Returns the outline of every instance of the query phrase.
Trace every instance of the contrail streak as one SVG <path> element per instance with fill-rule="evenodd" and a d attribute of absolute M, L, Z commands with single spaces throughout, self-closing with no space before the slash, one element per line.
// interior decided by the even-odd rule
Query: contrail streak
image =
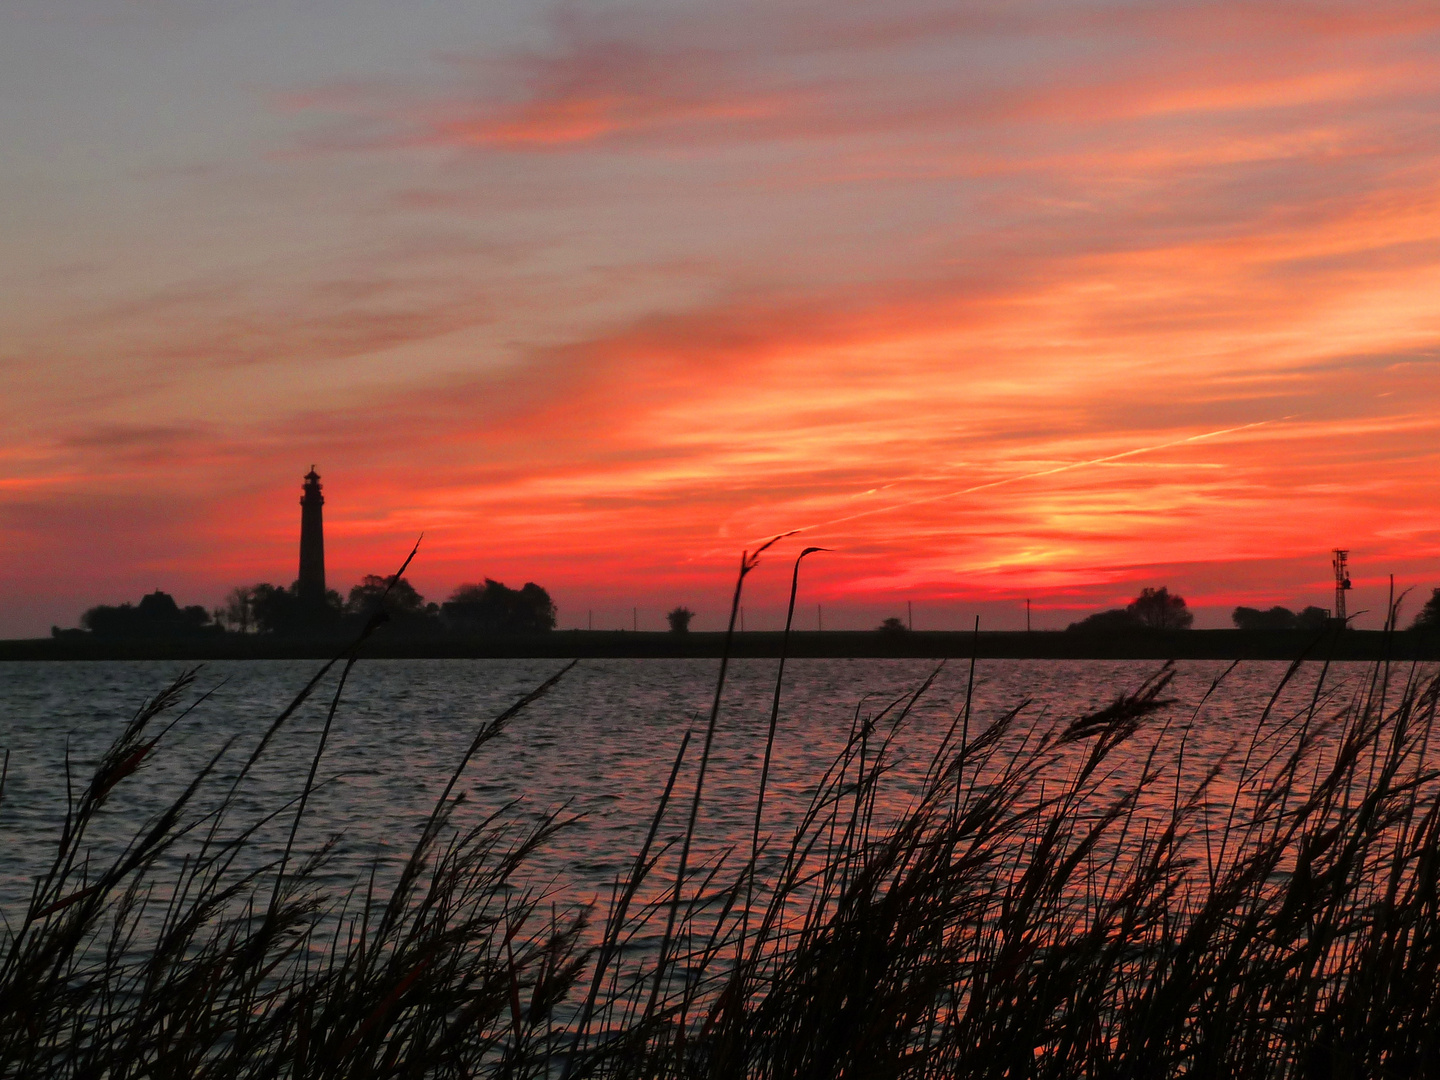
<path fill-rule="evenodd" d="M 850 522 L 861 518 L 941 501 L 1027 480 L 1041 478 L 1214 438 L 1293 419 L 1294 415 L 1207 432 L 1168 442 L 1137 448 L 1106 456 L 1069 463 L 1051 468 L 1012 476 L 960 489 L 861 511 L 840 517 L 796 528 L 792 532 L 800 533 Z"/>

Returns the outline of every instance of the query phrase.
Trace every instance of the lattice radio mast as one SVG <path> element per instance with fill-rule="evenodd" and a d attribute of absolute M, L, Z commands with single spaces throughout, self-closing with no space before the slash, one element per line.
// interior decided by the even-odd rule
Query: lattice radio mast
<path fill-rule="evenodd" d="M 1335 574 L 1335 605 L 1334 616 L 1337 621 L 1343 624 L 1347 620 L 1346 603 L 1346 593 L 1353 587 L 1348 571 L 1348 550 L 1334 549 L 1332 553 L 1332 564 Z"/>

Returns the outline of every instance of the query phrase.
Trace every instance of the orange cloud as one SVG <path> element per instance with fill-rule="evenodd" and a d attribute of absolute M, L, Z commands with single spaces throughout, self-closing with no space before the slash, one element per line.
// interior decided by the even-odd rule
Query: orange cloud
<path fill-rule="evenodd" d="M 1393 570 L 1420 583 L 1440 575 L 1440 422 L 1440 151 L 1433 129 L 1440 16 L 1407 4 L 1211 4 L 943 6 L 745 7 L 678 13 L 643 8 L 558 19 L 549 48 L 480 60 L 465 54 L 405 80 L 366 79 L 294 95 L 284 106 L 301 152 L 270 159 L 305 212 L 339 221 L 333 248 L 126 292 L 16 338 L 23 400 L 0 454 L 0 539 L 12 565 L 74 598 L 171 577 L 214 599 L 231 582 L 292 574 L 297 476 L 314 460 L 326 479 L 333 578 L 383 570 L 426 532 L 415 578 L 431 596 L 483 576 L 551 585 L 570 624 L 589 606 L 720 602 L 738 548 L 761 536 L 810 525 L 805 540 L 836 549 L 806 579 L 819 602 L 866 612 L 902 597 L 1014 621 L 1024 596 L 1056 614 L 1115 602 L 1143 584 L 1172 584 L 1219 622 L 1236 602 L 1324 603 L 1328 548 L 1350 546 L 1363 591 Z M 780 604 L 782 585 L 757 578 L 755 605 Z M 97 537 L 126 538 L 103 557 Z"/>

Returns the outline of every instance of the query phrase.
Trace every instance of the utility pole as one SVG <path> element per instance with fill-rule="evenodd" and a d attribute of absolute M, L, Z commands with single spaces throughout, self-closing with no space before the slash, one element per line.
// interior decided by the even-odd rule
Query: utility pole
<path fill-rule="evenodd" d="M 909 630 L 913 631 L 913 603 L 907 600 L 907 626 Z"/>
<path fill-rule="evenodd" d="M 587 609 L 587 631 L 593 631 L 593 609 Z"/>
<path fill-rule="evenodd" d="M 823 622 L 821 605 L 817 604 L 817 632 L 823 632 Z"/>
<path fill-rule="evenodd" d="M 1031 632 L 1031 601 L 1028 597 L 1026 600 L 1026 630 L 1027 634 Z"/>

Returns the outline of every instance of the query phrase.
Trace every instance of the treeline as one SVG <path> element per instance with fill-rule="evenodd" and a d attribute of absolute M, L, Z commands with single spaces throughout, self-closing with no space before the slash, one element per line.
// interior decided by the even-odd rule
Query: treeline
<path fill-rule="evenodd" d="M 1259 630 L 1322 629 L 1331 621 L 1331 611 L 1315 606 L 1308 606 L 1299 613 L 1278 605 L 1265 610 L 1242 606 L 1236 607 L 1231 616 L 1234 626 L 1241 630 Z"/>
<path fill-rule="evenodd" d="M 1194 618 L 1182 596 L 1169 592 L 1167 587 L 1147 588 L 1127 606 L 1095 613 L 1069 625 L 1066 630 L 1082 632 L 1105 632 L 1129 630 L 1185 630 L 1193 627 Z M 1332 622 L 1330 610 L 1311 605 L 1297 612 L 1277 604 L 1267 610 L 1237 605 L 1230 618 L 1236 629 L 1247 631 L 1288 630 L 1320 630 Z M 1440 631 L 1440 588 L 1436 588 L 1411 623 L 1411 629 L 1418 631 Z"/>
<path fill-rule="evenodd" d="M 382 606 L 392 626 L 410 633 L 484 635 L 532 635 L 554 630 L 557 610 L 547 590 L 532 582 L 516 590 L 487 577 L 481 584 L 461 584 L 444 603 L 429 602 L 403 577 L 387 588 L 390 578 L 368 574 L 343 597 L 331 589 L 318 602 L 300 596 L 297 582 L 285 588 L 265 582 L 231 589 L 223 606 L 210 610 L 198 605 L 180 607 L 171 595 L 157 589 L 134 603 L 95 606 L 83 613 L 80 630 L 52 629 L 52 636 L 90 635 L 106 638 L 171 638 L 219 634 L 256 634 L 282 636 L 338 632 L 361 625 Z"/>
<path fill-rule="evenodd" d="M 549 632 L 556 627 L 557 609 L 545 588 L 530 582 L 516 590 L 492 579 L 457 587 L 443 603 L 429 602 L 403 577 L 387 590 L 388 577 L 368 574 L 343 597 L 331 589 L 319 603 L 305 603 L 295 583 L 286 588 L 267 583 L 232 588 L 224 605 L 211 611 L 199 605 L 180 606 L 171 595 L 157 589 L 134 603 L 95 606 L 84 612 L 78 631 L 52 627 L 53 637 L 88 636 L 107 638 L 175 638 L 209 634 L 292 635 L 343 630 L 361 624 L 383 604 L 391 623 L 415 633 L 481 635 L 531 635 Z M 1097 612 L 1068 626 L 1067 631 L 1091 633 L 1189 630 L 1195 620 L 1183 597 L 1164 588 L 1146 588 L 1125 607 Z M 1331 622 L 1331 612 L 1315 605 L 1296 611 L 1279 605 L 1266 609 L 1238 606 L 1231 613 L 1234 628 L 1245 631 L 1320 630 Z M 1440 591 L 1437 587 L 1413 619 L 1411 630 L 1440 632 Z M 695 613 L 681 606 L 666 614 L 672 632 L 685 633 Z M 907 630 L 899 618 L 890 618 L 879 629 L 896 635 Z"/>
<path fill-rule="evenodd" d="M 1241 606 L 1234 609 L 1231 620 L 1238 630 L 1280 630 L 1289 629 L 1310 630 L 1324 628 L 1331 620 L 1331 611 L 1315 606 L 1309 606 L 1298 612 L 1278 605 L 1265 610 Z M 1409 625 L 1411 629 L 1417 631 L 1440 631 L 1440 588 L 1436 588 Z"/>

